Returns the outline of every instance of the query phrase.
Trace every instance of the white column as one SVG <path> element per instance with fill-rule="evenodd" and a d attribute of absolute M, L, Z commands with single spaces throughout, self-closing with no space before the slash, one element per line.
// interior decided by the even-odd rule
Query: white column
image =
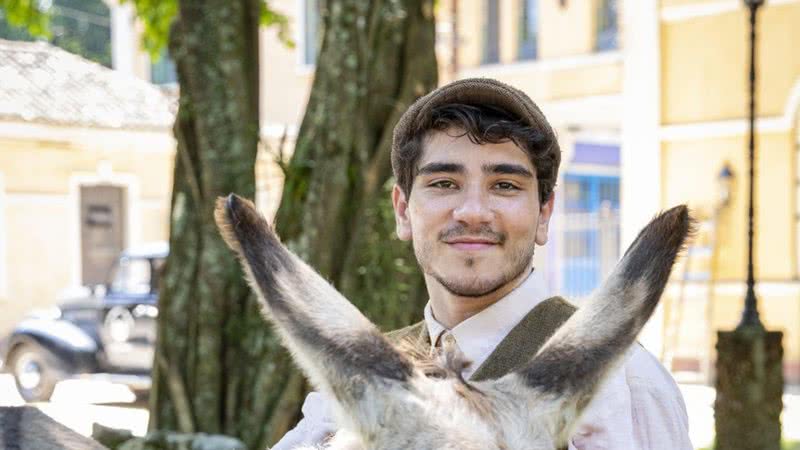
<path fill-rule="evenodd" d="M 621 254 L 635 238 L 640 229 L 661 209 L 660 148 L 659 132 L 660 120 L 660 47 L 659 0 L 630 0 L 622 2 L 623 16 L 622 20 L 624 60 L 621 159 Z M 659 307 L 640 337 L 640 342 L 657 356 L 660 352 L 662 339 L 662 315 Z"/>
<path fill-rule="evenodd" d="M 132 4 L 127 2 L 119 5 L 116 1 L 107 1 L 111 14 L 112 59 L 112 67 L 116 70 L 123 73 L 131 75 L 135 75 L 134 64 L 138 48 L 137 37 L 134 27 L 135 13 Z"/>

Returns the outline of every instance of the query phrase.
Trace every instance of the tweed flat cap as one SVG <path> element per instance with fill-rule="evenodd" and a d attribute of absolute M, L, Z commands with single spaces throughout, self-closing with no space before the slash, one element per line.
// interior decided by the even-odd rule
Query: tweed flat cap
<path fill-rule="evenodd" d="M 528 125 L 538 130 L 556 143 L 555 135 L 550 125 L 537 105 L 523 91 L 493 79 L 483 78 L 471 78 L 459 80 L 438 88 L 414 102 L 399 120 L 393 131 L 392 158 L 393 164 L 398 149 L 412 138 L 428 120 L 433 109 L 442 105 L 457 103 L 473 105 L 484 105 L 498 107 L 518 117 Z"/>

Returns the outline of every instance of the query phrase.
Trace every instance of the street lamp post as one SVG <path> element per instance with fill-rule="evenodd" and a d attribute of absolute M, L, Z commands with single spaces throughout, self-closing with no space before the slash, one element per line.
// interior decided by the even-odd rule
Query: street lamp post
<path fill-rule="evenodd" d="M 743 0 L 749 11 L 749 25 L 750 31 L 749 48 L 750 52 L 749 69 L 749 140 L 748 144 L 749 168 L 748 213 L 748 253 L 747 276 L 747 286 L 744 311 L 739 327 L 759 327 L 763 329 L 763 325 L 760 320 L 757 305 L 757 300 L 754 287 L 755 283 L 753 261 L 754 213 L 754 185 L 755 141 L 755 117 L 756 111 L 755 107 L 756 59 L 756 21 L 758 10 L 763 4 L 765 0 Z"/>
<path fill-rule="evenodd" d="M 747 276 L 744 310 L 740 322 L 734 331 L 718 331 L 715 412 L 716 450 L 779 450 L 781 437 L 780 413 L 782 409 L 783 378 L 782 371 L 782 332 L 767 331 L 760 320 L 756 295 L 753 256 L 754 222 L 755 143 L 756 83 L 756 44 L 757 14 L 765 0 L 743 0 L 749 12 L 750 37 L 749 44 L 749 129 L 748 152 L 749 156 Z"/>

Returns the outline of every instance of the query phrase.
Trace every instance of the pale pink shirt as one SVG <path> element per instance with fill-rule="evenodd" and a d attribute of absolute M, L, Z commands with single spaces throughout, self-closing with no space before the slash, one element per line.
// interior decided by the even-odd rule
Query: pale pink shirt
<path fill-rule="evenodd" d="M 669 374 L 650 353 L 637 344 L 628 352 L 625 363 L 607 380 L 585 412 L 569 444 L 569 450 L 631 449 L 636 450 L 692 450 L 688 434 L 688 419 L 684 402 L 677 385 Z M 475 315 L 448 330 L 434 318 L 430 303 L 425 307 L 424 316 L 432 344 L 448 333 L 452 335 L 458 347 L 473 364 L 462 373 L 466 379 L 484 362 L 497 346 L 531 309 L 547 297 L 537 274 L 529 276 L 521 285 L 502 299 Z M 337 429 L 329 405 L 331 400 L 318 393 L 310 393 L 301 409 L 305 417 L 271 450 L 290 450 L 301 445 L 316 445 Z"/>

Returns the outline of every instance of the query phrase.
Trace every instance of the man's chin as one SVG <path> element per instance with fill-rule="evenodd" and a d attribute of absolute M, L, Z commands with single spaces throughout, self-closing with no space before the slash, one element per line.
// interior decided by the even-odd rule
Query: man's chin
<path fill-rule="evenodd" d="M 435 276 L 438 282 L 449 292 L 453 295 L 464 297 L 473 297 L 475 298 L 487 296 L 497 291 L 506 285 L 509 280 L 500 279 L 478 280 L 471 279 L 470 281 Z"/>

